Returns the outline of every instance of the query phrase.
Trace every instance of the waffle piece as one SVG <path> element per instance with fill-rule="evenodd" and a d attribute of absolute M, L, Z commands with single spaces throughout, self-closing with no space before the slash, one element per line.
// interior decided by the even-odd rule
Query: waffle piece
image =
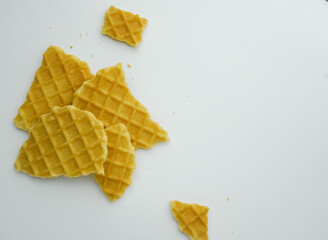
<path fill-rule="evenodd" d="M 130 136 L 124 124 L 119 124 L 112 126 L 105 129 L 107 136 L 107 146 L 108 154 L 106 159 L 104 163 L 104 174 L 93 174 L 96 181 L 100 186 L 103 191 L 112 202 L 118 199 L 124 194 L 125 190 L 132 182 L 132 177 L 133 172 L 136 167 L 135 158 L 135 150 L 131 142 Z"/>
<path fill-rule="evenodd" d="M 50 46 L 43 55 L 43 60 L 41 65 L 37 71 L 36 71 L 34 80 L 31 85 L 24 103 L 19 109 L 17 115 L 14 120 L 16 127 L 27 131 L 38 121 L 40 116 L 51 111 L 54 106 L 63 106 L 72 104 L 73 94 L 82 84 L 86 80 L 90 80 L 93 76 L 90 71 L 88 64 L 84 62 L 72 55 L 67 55 L 61 48 L 54 46 Z"/>
<path fill-rule="evenodd" d="M 142 33 L 145 27 L 148 22 L 147 19 L 143 18 L 129 12 L 121 10 L 112 6 L 106 11 L 104 19 L 104 24 L 102 28 L 102 33 L 109 36 L 114 39 L 125 42 L 130 45 L 135 47 L 141 43 L 142 39 Z"/>
<path fill-rule="evenodd" d="M 39 121 L 32 127 L 29 134 L 29 138 L 22 146 L 19 152 L 15 165 L 17 171 L 23 171 L 33 176 L 45 178 L 50 177 L 56 177 L 61 175 L 65 175 L 69 177 L 74 177 L 82 175 L 86 175 L 92 173 L 103 173 L 103 164 L 107 155 L 107 137 L 103 128 L 103 124 L 99 121 L 89 112 L 80 110 L 72 106 L 67 106 L 63 107 L 54 107 L 51 112 L 41 116 Z"/>
<path fill-rule="evenodd" d="M 98 71 L 96 76 L 94 79 L 87 81 L 78 89 L 74 95 L 73 105 L 81 109 L 92 112 L 97 118 L 103 122 L 106 127 L 120 123 L 125 124 L 129 132 L 133 144 L 136 149 L 141 148 L 150 148 L 158 142 L 168 141 L 169 139 L 167 132 L 151 119 L 147 109 L 133 97 L 125 81 L 124 74 L 121 63 L 120 63 L 115 66 L 106 68 Z"/>
<path fill-rule="evenodd" d="M 172 209 L 172 213 L 179 225 L 179 229 L 183 232 L 188 235 L 191 240 L 208 240 L 207 230 L 208 232 L 208 222 L 207 213 L 210 208 L 196 204 L 192 204 L 184 203 L 177 201 L 170 201 L 171 209 Z"/>

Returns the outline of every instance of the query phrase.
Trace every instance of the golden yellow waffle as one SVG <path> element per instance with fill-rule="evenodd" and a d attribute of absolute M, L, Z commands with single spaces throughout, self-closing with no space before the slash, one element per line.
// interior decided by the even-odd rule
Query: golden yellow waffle
<path fill-rule="evenodd" d="M 183 232 L 187 234 L 191 240 L 208 240 L 207 230 L 208 232 L 208 222 L 207 213 L 210 208 L 196 204 L 192 204 L 184 203 L 177 201 L 170 201 L 170 203 L 173 215 L 179 225 L 179 229 Z"/>
<path fill-rule="evenodd" d="M 108 155 L 104 163 L 104 174 L 94 174 L 94 178 L 101 187 L 103 191 L 112 202 L 118 199 L 124 194 L 125 190 L 132 182 L 132 177 L 133 172 L 136 167 L 135 158 L 135 150 L 131 142 L 129 133 L 126 128 L 123 124 L 119 124 L 112 126 L 105 129 L 107 136 L 108 141 L 107 142 Z"/>
<path fill-rule="evenodd" d="M 61 48 L 54 46 L 50 46 L 43 55 L 43 60 L 41 65 L 37 71 L 36 70 L 34 81 L 33 81 L 27 94 L 26 100 L 23 105 L 19 108 L 18 113 L 14 120 L 16 127 L 27 131 L 38 121 L 40 116 L 51 111 L 54 106 L 63 106 L 72 104 L 73 94 L 82 84 L 86 80 L 90 80 L 93 76 L 90 71 L 88 64 L 84 62 L 72 55 L 67 55 Z"/>
<path fill-rule="evenodd" d="M 103 173 L 104 170 L 103 165 L 107 155 L 107 137 L 103 128 L 103 124 L 99 121 L 89 112 L 80 110 L 72 106 L 67 106 L 63 107 L 54 107 L 51 112 L 41 116 L 39 121 L 32 127 L 29 134 L 29 138 L 22 146 L 19 152 L 15 165 L 17 171 L 23 171 L 33 176 L 45 178 L 63 175 L 70 177 L 75 177 L 81 175 L 86 175 L 92 173 Z"/>
<path fill-rule="evenodd" d="M 106 68 L 98 71 L 96 76 L 94 79 L 87 81 L 78 89 L 74 95 L 73 105 L 81 109 L 90 111 L 100 120 L 103 122 L 106 127 L 120 123 L 125 124 L 129 132 L 133 144 L 136 149 L 141 148 L 150 148 L 158 142 L 168 141 L 169 139 L 166 131 L 155 122 L 151 120 L 150 116 L 146 108 L 133 97 L 125 81 L 124 74 L 121 63 L 120 63 L 115 66 Z"/>
<path fill-rule="evenodd" d="M 142 40 L 142 33 L 147 23 L 147 19 L 143 18 L 129 12 L 121 10 L 112 6 L 106 11 L 104 19 L 104 24 L 102 28 L 102 33 L 109 36 L 114 39 L 121 41 L 123 41 L 132 46 L 138 46 Z"/>

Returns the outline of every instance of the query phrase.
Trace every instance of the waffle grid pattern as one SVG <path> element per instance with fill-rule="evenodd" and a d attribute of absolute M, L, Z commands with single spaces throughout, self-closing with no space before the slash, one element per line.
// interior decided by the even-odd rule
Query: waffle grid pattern
<path fill-rule="evenodd" d="M 134 148 L 131 143 L 129 134 L 126 128 L 123 124 L 119 124 L 112 126 L 105 129 L 107 136 L 108 141 L 107 144 L 108 154 L 106 159 L 104 163 L 104 174 L 94 174 L 94 178 L 101 187 L 103 191 L 112 202 L 118 199 L 124 194 L 125 190 L 132 182 L 132 176 L 133 172 L 136 167 L 134 151 Z"/>
<path fill-rule="evenodd" d="M 150 148 L 157 142 L 166 141 L 169 139 L 165 130 L 161 128 L 158 124 L 151 120 L 147 109 L 133 97 L 124 79 L 124 75 L 121 64 L 98 71 L 95 79 L 85 82 L 75 94 L 73 105 L 84 110 L 88 110 L 94 114 L 96 118 L 102 121 L 106 127 L 120 123 L 125 124 L 130 134 L 132 142 L 135 148 Z"/>
<path fill-rule="evenodd" d="M 102 33 L 111 37 L 116 40 L 123 41 L 132 46 L 138 46 L 142 40 L 142 33 L 148 21 L 144 18 L 142 18 L 137 15 L 119 9 L 112 6 L 105 12 L 104 24 L 102 28 Z"/>
<path fill-rule="evenodd" d="M 176 201 L 171 201 L 172 212 L 179 225 L 180 230 L 184 232 L 193 240 L 207 240 L 208 238 L 207 232 L 208 228 L 207 224 L 208 222 L 207 217 L 208 207 L 197 205 L 199 204 L 189 204 Z"/>
<path fill-rule="evenodd" d="M 18 171 L 22 170 L 34 176 L 43 177 L 53 177 L 63 175 L 74 177 L 81 175 L 86 175 L 94 172 L 103 173 L 103 163 L 107 154 L 106 144 L 107 139 L 103 129 L 103 125 L 92 116 L 92 114 L 77 109 L 71 106 L 65 107 L 55 107 L 52 112 L 42 116 L 40 120 L 31 130 L 30 137 L 23 145 L 21 149 L 15 165 Z"/>
<path fill-rule="evenodd" d="M 74 92 L 80 87 L 85 80 L 88 80 L 93 77 L 86 62 L 83 62 L 74 56 L 68 55 L 59 47 L 51 46 L 46 51 L 43 56 L 43 61 L 41 67 L 36 71 L 35 78 L 29 90 L 25 103 L 19 108 L 19 112 L 14 121 L 17 127 L 22 129 L 27 130 L 35 124 L 41 115 L 50 112 L 53 107 L 58 106 L 63 106 L 72 104 L 73 96 Z"/>

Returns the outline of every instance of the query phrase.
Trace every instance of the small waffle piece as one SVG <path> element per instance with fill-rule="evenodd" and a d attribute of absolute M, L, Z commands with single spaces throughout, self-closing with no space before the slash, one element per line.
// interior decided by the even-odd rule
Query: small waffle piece
<path fill-rule="evenodd" d="M 196 204 L 192 204 L 184 203 L 177 201 L 170 201 L 171 209 L 172 209 L 172 213 L 179 225 L 179 229 L 183 232 L 188 235 L 191 240 L 208 240 L 208 234 L 207 236 L 208 226 L 208 222 L 207 213 L 210 208 Z"/>
<path fill-rule="evenodd" d="M 66 106 L 64 107 L 54 107 L 51 112 L 41 116 L 39 121 L 32 127 L 29 134 L 29 138 L 22 146 L 19 152 L 15 165 L 17 171 L 23 171 L 33 176 L 45 178 L 63 175 L 70 177 L 76 177 L 82 175 L 87 175 L 91 173 L 98 173 L 100 174 L 104 172 L 103 164 L 107 155 L 107 137 L 103 128 L 103 124 L 99 121 L 89 112 L 80 110 L 72 106 Z"/>
<path fill-rule="evenodd" d="M 141 43 L 142 39 L 142 33 L 148 21 L 146 19 L 132 13 L 118 9 L 112 6 L 106 11 L 104 19 L 104 24 L 102 28 L 102 33 L 109 36 L 114 39 L 125 42 L 130 45 L 135 47 Z"/>
<path fill-rule="evenodd" d="M 43 55 L 43 60 L 41 65 L 37 71 L 36 70 L 34 81 L 33 81 L 27 94 L 26 100 L 23 105 L 19 108 L 18 113 L 14 120 L 16 127 L 27 131 L 38 121 L 40 116 L 51 111 L 54 106 L 63 106 L 72 104 L 73 94 L 82 84 L 86 80 L 90 80 L 93 76 L 90 71 L 88 64 L 82 61 L 75 56 L 66 54 L 61 48 L 54 46 L 50 46 Z"/>
<path fill-rule="evenodd" d="M 125 81 L 124 74 L 121 63 L 120 63 L 115 66 L 106 68 L 98 71 L 96 76 L 94 79 L 87 81 L 78 89 L 74 95 L 73 105 L 78 108 L 92 112 L 96 117 L 103 122 L 106 127 L 121 123 L 125 124 L 129 132 L 133 144 L 136 149 L 141 148 L 150 148 L 158 142 L 168 141 L 169 139 L 166 131 L 155 122 L 151 120 L 150 116 L 146 108 L 133 97 Z"/>
<path fill-rule="evenodd" d="M 126 188 L 133 182 L 131 177 L 136 166 L 135 160 L 135 150 L 131 142 L 129 134 L 126 128 L 123 124 L 119 124 L 112 126 L 105 129 L 107 136 L 108 141 L 107 144 L 108 154 L 106 159 L 104 163 L 104 174 L 93 174 L 96 181 L 101 187 L 103 191 L 112 202 L 120 198 L 124 193 Z"/>

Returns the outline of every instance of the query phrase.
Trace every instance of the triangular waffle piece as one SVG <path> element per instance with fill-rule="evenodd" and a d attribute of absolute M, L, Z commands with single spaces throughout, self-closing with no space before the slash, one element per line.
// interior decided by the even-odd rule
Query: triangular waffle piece
<path fill-rule="evenodd" d="M 208 232 L 208 222 L 207 213 L 210 208 L 196 204 L 192 204 L 184 203 L 177 201 L 170 201 L 171 209 L 172 209 L 172 213 L 179 225 L 179 229 L 183 232 L 188 235 L 191 240 L 208 240 L 207 230 Z"/>
<path fill-rule="evenodd" d="M 54 46 L 50 46 L 43 55 L 43 60 L 41 65 L 37 71 L 36 71 L 34 80 L 31 85 L 24 103 L 19 109 L 17 115 L 14 120 L 16 127 L 27 131 L 38 121 L 40 116 L 51 111 L 54 106 L 63 106 L 72 104 L 73 94 L 82 84 L 86 80 L 90 80 L 93 76 L 90 71 L 88 64 L 84 62 L 72 55 L 67 55 L 61 48 Z"/>
<path fill-rule="evenodd" d="M 119 124 L 112 126 L 105 129 L 107 136 L 108 141 L 107 142 L 108 155 L 104 163 L 104 174 L 94 174 L 94 178 L 101 187 L 103 191 L 112 202 L 118 199 L 124 194 L 125 190 L 132 182 L 132 176 L 133 172 L 136 167 L 135 158 L 135 150 L 131 142 L 129 134 L 126 128 L 123 124 Z"/>
<path fill-rule="evenodd" d="M 72 106 L 66 106 L 64 107 L 56 107 L 49 113 L 42 115 L 39 120 L 31 129 L 29 133 L 29 138 L 22 146 L 19 152 L 15 165 L 17 171 L 23 171 L 33 176 L 45 178 L 50 177 L 56 177 L 61 175 L 65 175 L 69 177 L 76 177 L 82 175 L 87 175 L 91 173 L 103 173 L 104 170 L 103 165 L 107 155 L 107 137 L 103 128 L 103 124 L 99 121 L 89 112 L 80 110 Z"/>
<path fill-rule="evenodd" d="M 109 36 L 114 39 L 121 41 L 123 41 L 132 46 L 138 46 L 142 40 L 142 33 L 148 21 L 146 19 L 132 13 L 118 9 L 112 6 L 106 11 L 104 19 L 104 24 L 102 28 L 102 33 Z"/>
<path fill-rule="evenodd" d="M 106 127 L 120 123 L 125 124 L 129 132 L 133 144 L 136 149 L 141 148 L 150 148 L 158 142 L 168 141 L 169 139 L 166 131 L 155 122 L 151 120 L 150 116 L 146 108 L 133 97 L 125 81 L 124 74 L 121 63 L 120 63 L 115 66 L 106 68 L 98 71 L 96 76 L 94 79 L 87 81 L 78 89 L 74 95 L 73 105 L 81 109 L 92 112 L 97 118 L 103 122 Z"/>

